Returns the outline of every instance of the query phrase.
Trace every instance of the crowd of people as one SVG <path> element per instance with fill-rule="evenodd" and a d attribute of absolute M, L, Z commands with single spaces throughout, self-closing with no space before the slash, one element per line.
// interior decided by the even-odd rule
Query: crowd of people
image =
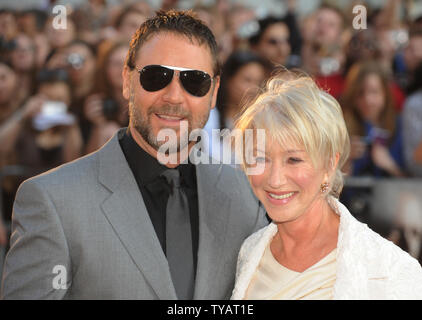
<path fill-rule="evenodd" d="M 273 72 L 281 68 L 302 70 L 314 78 L 318 85 L 337 99 L 342 107 L 351 139 L 351 154 L 343 170 L 353 176 L 392 177 L 422 177 L 422 18 L 410 18 L 408 1 L 390 0 L 381 9 L 368 8 L 367 29 L 354 29 L 352 25 L 353 13 L 351 7 L 340 7 L 324 2 L 317 10 L 304 17 L 297 14 L 296 1 L 287 1 L 287 13 L 282 17 L 259 17 L 253 9 L 225 0 L 216 0 L 214 6 L 195 5 L 192 9 L 212 30 L 217 39 L 222 76 L 216 106 L 211 112 L 206 129 L 231 129 L 242 106 L 259 91 Z M 123 81 L 121 74 L 132 36 L 142 22 L 154 14 L 154 9 L 144 0 L 110 7 L 105 0 L 89 0 L 79 7 L 68 7 L 66 29 L 55 28 L 53 21 L 55 17 L 50 8 L 46 10 L 33 9 L 21 11 L 0 9 L 0 164 L 2 183 L 4 219 L 9 220 L 15 192 L 22 180 L 97 150 L 120 128 L 128 125 L 128 107 L 122 92 Z M 14 164 L 25 169 L 19 177 L 8 176 L 8 168 Z M 162 10 L 177 6 L 177 1 L 163 1 Z M 221 148 L 220 141 L 213 141 L 211 148 Z"/>
<path fill-rule="evenodd" d="M 31 36 L 18 30 L 31 29 L 26 13 L 1 12 L 0 22 L 8 35 L 14 18 L 16 34 L 4 40 L 2 56 L 7 110 L 0 126 L 0 144 L 3 168 L 26 168 L 17 180 L 57 167 L 20 184 L 14 201 L 9 251 L 5 259 L 0 296 L 5 299 L 239 299 L 422 299 L 422 269 L 416 258 L 421 248 L 420 230 L 413 221 L 420 216 L 419 201 L 403 197 L 402 214 L 411 226 L 393 233 L 397 246 L 357 219 L 346 196 L 354 196 L 350 189 L 343 200 L 344 172 L 351 176 L 388 177 L 417 177 L 420 142 L 415 140 L 416 130 L 406 132 L 404 128 L 418 127 L 419 71 L 420 22 L 408 19 L 408 6 L 392 0 L 380 11 L 369 11 L 367 30 L 354 21 L 351 28 L 347 9 L 323 3 L 311 16 L 298 17 L 294 1 L 288 1 L 285 17 L 256 16 L 254 11 L 227 1 L 216 1 L 214 8 L 195 6 L 192 11 L 164 10 L 177 5 L 177 1 L 163 1 L 163 9 L 152 15 L 145 3 L 135 2 L 126 7 L 108 7 L 105 1 L 92 1 L 69 12 L 66 29 L 58 28 L 56 17 L 43 15 L 40 32 Z M 190 138 L 205 126 L 206 130 L 223 129 L 223 136 L 212 136 L 210 155 L 231 145 L 225 133 L 240 133 L 242 147 L 229 155 L 247 160 L 237 168 L 233 158 L 218 164 L 196 148 L 210 147 L 202 130 L 199 146 Z M 39 67 L 35 39 L 45 38 L 48 47 Z M 5 193 L 20 182 L 4 178 Z M 398 247 L 401 236 L 407 241 L 409 254 Z M 397 9 L 404 9 L 403 19 L 396 20 Z M 265 145 L 259 137 L 265 133 Z M 2 14 L 8 21 L 2 24 Z"/>

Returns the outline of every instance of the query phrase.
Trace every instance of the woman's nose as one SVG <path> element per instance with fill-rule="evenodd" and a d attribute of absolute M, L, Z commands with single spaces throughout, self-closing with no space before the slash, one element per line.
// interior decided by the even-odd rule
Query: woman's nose
<path fill-rule="evenodd" d="M 282 186 L 286 183 L 285 169 L 283 168 L 282 164 L 278 164 L 276 163 L 271 166 L 270 174 L 268 178 L 268 184 L 271 188 L 276 189 L 280 188 Z"/>

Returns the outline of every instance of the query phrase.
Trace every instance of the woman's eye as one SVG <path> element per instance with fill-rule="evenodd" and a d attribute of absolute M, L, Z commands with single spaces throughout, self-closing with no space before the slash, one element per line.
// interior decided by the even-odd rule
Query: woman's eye
<path fill-rule="evenodd" d="M 294 157 L 291 157 L 288 159 L 289 163 L 293 163 L 293 164 L 302 162 L 302 159 Z"/>

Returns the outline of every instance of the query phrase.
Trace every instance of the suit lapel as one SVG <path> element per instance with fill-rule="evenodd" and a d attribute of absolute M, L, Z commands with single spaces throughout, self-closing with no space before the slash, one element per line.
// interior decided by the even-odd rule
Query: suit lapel
<path fill-rule="evenodd" d="M 116 234 L 140 271 L 145 277 L 160 299 L 176 299 L 176 295 L 169 271 L 167 260 L 163 252 L 147 211 L 134 177 L 128 165 L 119 145 L 117 133 L 102 149 L 99 153 L 99 180 L 105 187 L 111 191 L 111 195 L 100 205 L 107 219 L 112 226 Z"/>
<path fill-rule="evenodd" d="M 227 232 L 226 233 L 228 219 L 230 211 L 231 199 L 224 193 L 220 190 L 225 190 L 219 185 L 220 177 L 213 165 L 208 165 L 200 164 L 196 166 L 198 193 L 199 217 L 199 232 L 198 261 L 195 286 L 194 299 L 206 299 L 212 292 L 212 286 L 216 284 L 220 268 L 224 262 L 221 258 L 224 249 Z"/>

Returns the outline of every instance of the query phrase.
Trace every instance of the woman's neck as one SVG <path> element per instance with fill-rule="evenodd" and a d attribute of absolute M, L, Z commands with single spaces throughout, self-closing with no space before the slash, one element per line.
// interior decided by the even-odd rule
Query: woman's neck
<path fill-rule="evenodd" d="M 305 213 L 298 218 L 292 221 L 277 224 L 278 231 L 271 244 L 271 250 L 275 258 L 283 265 L 294 270 L 301 271 L 305 270 L 334 249 L 337 245 L 339 221 L 339 216 L 334 212 L 326 201 L 322 200 L 315 204 Z"/>

